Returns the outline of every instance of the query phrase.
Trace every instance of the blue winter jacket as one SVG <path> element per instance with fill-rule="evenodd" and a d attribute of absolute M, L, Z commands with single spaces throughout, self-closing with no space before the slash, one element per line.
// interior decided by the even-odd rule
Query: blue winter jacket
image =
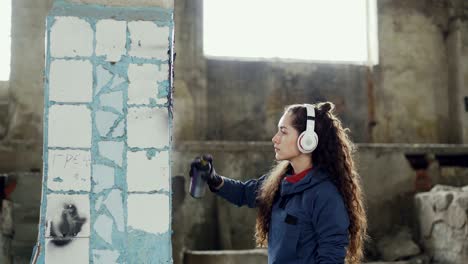
<path fill-rule="evenodd" d="M 348 234 L 349 218 L 342 197 L 336 187 L 329 179 L 326 172 L 318 168 L 314 168 L 302 179 L 296 183 L 289 183 L 283 179 L 280 189 L 280 195 L 273 204 L 271 222 L 268 237 L 268 264 L 276 264 L 305 263 L 309 264 L 320 263 L 344 263 L 348 241 Z M 256 197 L 260 187 L 266 176 L 245 182 L 224 178 L 224 184 L 216 193 L 237 206 L 247 205 L 253 209 L 256 205 Z"/>

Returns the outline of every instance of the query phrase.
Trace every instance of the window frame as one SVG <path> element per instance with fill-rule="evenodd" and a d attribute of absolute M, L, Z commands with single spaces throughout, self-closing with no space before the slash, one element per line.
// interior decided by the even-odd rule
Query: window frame
<path fill-rule="evenodd" d="M 0 50 L 0 54 L 7 51 L 6 59 L 1 61 L 0 63 L 5 63 L 5 65 L 0 64 L 0 82 L 5 83 L 9 83 L 11 76 L 11 67 L 12 45 L 12 41 L 11 37 L 12 31 L 12 0 L 2 0 L 1 4 L 0 12 L 1 12 L 10 13 L 6 15 L 8 16 L 4 16 L 0 13 L 0 17 L 4 17 L 5 21 L 11 21 L 5 25 L 4 21 L 0 21 L 0 24 L 4 24 L 8 32 L 8 24 L 9 26 L 9 30 L 5 39 L 3 39 L 5 36 L 0 37 L 0 42 L 7 43 L 5 49 Z M 7 75 L 6 79 L 3 79 L 4 69 Z M 5 56 L 0 56 L 3 57 Z"/>
<path fill-rule="evenodd" d="M 378 5 L 378 0 L 362 0 L 365 1 L 366 25 L 366 45 L 365 49 L 367 54 L 365 60 L 331 60 L 309 59 L 298 58 L 278 57 L 264 57 L 260 56 L 256 57 L 245 56 L 245 57 L 240 56 L 220 55 L 213 55 L 206 52 L 205 45 L 206 38 L 205 37 L 205 14 L 206 10 L 205 5 L 207 1 L 205 0 L 203 4 L 202 33 L 203 31 L 202 44 L 202 53 L 205 58 L 211 60 L 246 61 L 255 61 L 278 62 L 290 62 L 309 63 L 332 64 L 340 64 L 361 65 L 374 66 L 379 64 L 378 22 L 377 18 L 378 14 L 377 3 Z"/>

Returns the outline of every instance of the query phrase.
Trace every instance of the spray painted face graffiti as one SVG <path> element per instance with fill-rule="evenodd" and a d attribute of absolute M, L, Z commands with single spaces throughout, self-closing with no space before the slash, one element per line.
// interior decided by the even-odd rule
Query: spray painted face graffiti
<path fill-rule="evenodd" d="M 61 213 L 60 217 L 50 221 L 50 237 L 52 237 L 51 241 L 54 245 L 59 246 L 64 246 L 70 243 L 75 236 L 81 231 L 83 225 L 86 221 L 86 218 L 79 216 L 76 206 L 72 204 L 65 204 Z"/>

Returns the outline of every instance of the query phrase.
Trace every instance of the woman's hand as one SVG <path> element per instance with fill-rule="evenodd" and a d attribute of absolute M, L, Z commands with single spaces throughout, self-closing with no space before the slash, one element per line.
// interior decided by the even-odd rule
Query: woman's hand
<path fill-rule="evenodd" d="M 217 174 L 214 168 L 213 163 L 213 158 L 211 154 L 205 154 L 200 158 L 201 157 L 196 157 L 192 160 L 189 173 L 190 177 L 194 177 L 193 176 L 194 169 L 199 170 L 205 170 L 208 172 L 206 173 L 201 173 L 201 177 L 210 187 L 211 188 L 218 189 L 223 186 L 222 185 L 223 181 L 221 176 Z"/>

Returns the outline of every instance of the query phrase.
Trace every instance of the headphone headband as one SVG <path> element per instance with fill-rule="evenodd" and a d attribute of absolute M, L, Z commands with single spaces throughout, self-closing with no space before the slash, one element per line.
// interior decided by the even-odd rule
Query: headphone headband
<path fill-rule="evenodd" d="M 306 108 L 307 116 L 306 131 L 307 133 L 311 133 L 314 132 L 315 126 L 315 111 L 313 106 L 309 104 L 304 104 L 304 105 Z"/>
<path fill-rule="evenodd" d="M 301 133 L 298 138 L 297 143 L 298 149 L 303 153 L 310 153 L 314 151 L 318 144 L 318 137 L 314 130 L 315 126 L 315 110 L 313 106 L 309 104 L 303 104 L 306 109 L 307 113 L 306 130 Z"/>

